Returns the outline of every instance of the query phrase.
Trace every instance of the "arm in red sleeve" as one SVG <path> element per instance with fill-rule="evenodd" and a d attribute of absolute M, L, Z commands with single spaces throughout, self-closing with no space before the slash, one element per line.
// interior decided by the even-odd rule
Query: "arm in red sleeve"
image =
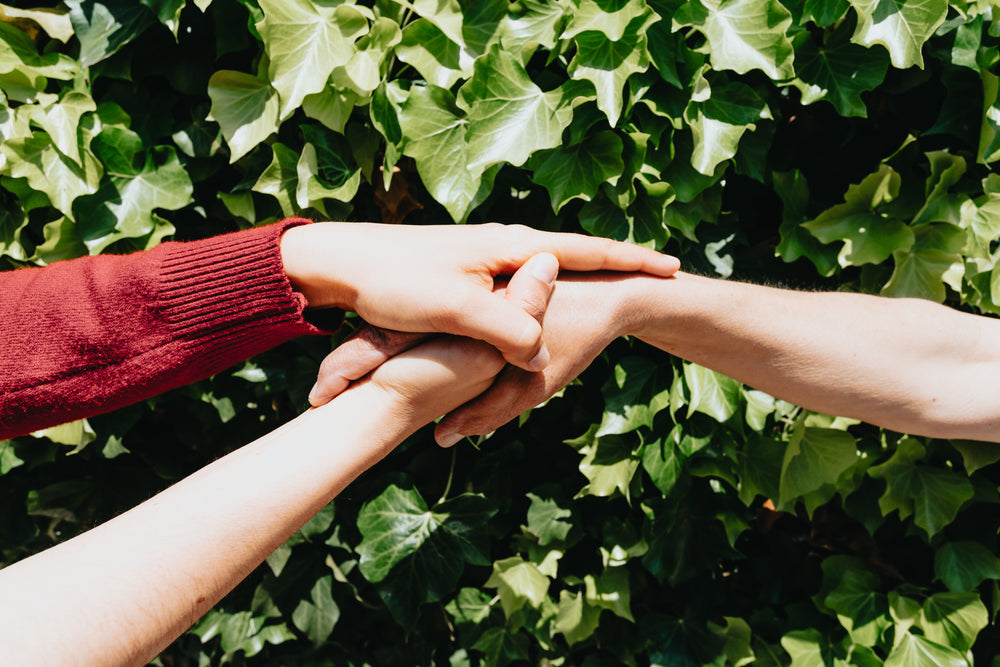
<path fill-rule="evenodd" d="M 0 274 L 0 418 L 0 438 L 8 438 L 75 419 L 116 409 L 162 392 L 204 378 L 299 335 L 325 333 L 304 319 L 305 298 L 293 290 L 285 275 L 278 246 L 282 232 L 300 221 L 291 221 L 187 243 L 167 242 L 149 251 L 121 256 L 105 255 L 58 262 L 44 268 L 26 268 Z"/>

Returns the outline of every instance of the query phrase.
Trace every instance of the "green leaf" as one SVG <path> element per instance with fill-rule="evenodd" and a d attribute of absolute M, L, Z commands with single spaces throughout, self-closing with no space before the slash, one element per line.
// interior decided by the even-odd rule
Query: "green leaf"
<path fill-rule="evenodd" d="M 647 18 L 650 11 L 644 0 L 627 0 L 623 2 L 601 2 L 597 0 L 572 0 L 573 8 L 561 39 L 568 39 L 589 31 L 603 33 L 610 41 L 619 41 L 629 32 L 635 32 L 634 20 Z"/>
<path fill-rule="evenodd" d="M 992 464 L 1000 460 L 1000 447 L 997 443 L 965 440 L 950 440 L 951 443 L 962 455 L 966 471 L 969 475 L 982 468 Z"/>
<path fill-rule="evenodd" d="M 893 201 L 899 195 L 900 177 L 890 166 L 882 164 L 878 172 L 868 175 L 860 184 L 849 186 L 845 198 L 845 203 L 832 207 L 813 220 L 802 225 L 823 243 L 845 242 L 837 258 L 842 267 L 883 262 L 894 252 L 908 250 L 914 243 L 914 232 L 905 224 L 879 211 L 880 206 Z"/>
<path fill-rule="evenodd" d="M 518 555 L 493 562 L 493 573 L 483 586 L 496 589 L 507 619 L 527 604 L 534 608 L 539 608 L 547 597 L 549 579 L 538 568 L 535 564 L 524 560 Z"/>
<path fill-rule="evenodd" d="M 402 153 L 414 158 L 422 181 L 432 196 L 446 208 L 454 220 L 463 221 L 479 197 L 484 169 L 471 166 L 472 155 L 466 141 L 469 124 L 462 111 L 456 107 L 454 98 L 450 92 L 437 86 L 413 86 L 399 113 L 399 124 L 405 139 Z"/>
<path fill-rule="evenodd" d="M 208 94 L 212 101 L 210 118 L 218 122 L 230 149 L 230 162 L 236 161 L 277 131 L 279 106 L 277 93 L 268 82 L 244 73 L 228 70 L 221 70 L 214 73 L 208 83 Z"/>
<path fill-rule="evenodd" d="M 740 392 L 742 385 L 737 381 L 704 367 L 694 364 L 685 363 L 683 373 L 685 382 L 690 392 L 690 397 L 687 414 L 689 418 L 693 413 L 701 413 L 709 416 L 720 422 L 725 422 L 735 414 L 738 405 Z"/>
<path fill-rule="evenodd" d="M 961 541 L 959 542 L 947 542 L 937 549 L 934 555 L 934 569 L 936 578 L 942 581 L 949 590 L 955 592 L 973 591 L 986 579 L 1000 580 L 1000 559 L 980 542 Z"/>
<path fill-rule="evenodd" d="M 578 496 L 589 495 L 600 497 L 612 496 L 616 491 L 629 498 L 629 486 L 640 462 L 633 454 L 631 449 L 622 437 L 615 435 L 594 438 L 591 443 L 578 449 L 583 456 L 579 464 L 580 471 L 590 482 L 579 491 Z"/>
<path fill-rule="evenodd" d="M 865 117 L 868 113 L 860 93 L 876 88 L 883 82 L 889 65 L 888 57 L 879 49 L 868 49 L 839 39 L 819 46 L 809 32 L 801 32 L 794 39 L 796 66 L 796 79 L 792 82 L 800 91 L 802 104 L 811 104 L 821 100 L 830 102 L 841 116 Z"/>
<path fill-rule="evenodd" d="M 801 420 L 794 429 L 783 459 L 780 482 L 779 501 L 780 508 L 790 507 L 796 499 L 818 490 L 825 485 L 835 485 L 840 476 L 857 461 L 858 453 L 855 439 L 844 430 L 808 427 Z"/>
<path fill-rule="evenodd" d="M 97 192 L 101 176 L 101 166 L 89 151 L 82 154 L 83 167 L 79 166 L 59 151 L 46 133 L 36 133 L 29 138 L 17 138 L 4 142 L 0 148 L 6 160 L 3 173 L 14 178 L 25 178 L 32 189 L 47 195 L 53 206 L 64 214 L 71 215 L 73 202 L 78 198 Z"/>
<path fill-rule="evenodd" d="M 880 44 L 888 50 L 893 66 L 903 69 L 916 65 L 922 68 L 924 64 L 921 49 L 924 43 L 944 21 L 948 8 L 948 0 L 849 0 L 858 14 L 859 20 L 852 41 L 865 46 Z"/>
<path fill-rule="evenodd" d="M 620 117 L 623 105 L 623 91 L 626 83 L 631 76 L 646 71 L 651 63 L 646 44 L 645 30 L 655 19 L 651 13 L 638 16 L 629 28 L 625 36 L 615 39 L 600 31 L 590 30 L 576 34 L 573 39 L 578 49 L 567 70 L 572 79 L 591 81 L 595 89 L 597 106 L 605 113 L 611 126 L 616 126 Z"/>
<path fill-rule="evenodd" d="M 622 359 L 615 367 L 612 375 L 602 388 L 602 393 L 605 397 L 605 411 L 595 437 L 608 435 L 629 433 L 642 427 L 652 427 L 655 415 L 667 406 L 669 395 L 669 379 L 658 364 L 652 363 L 647 359 L 636 356 L 630 356 Z"/>
<path fill-rule="evenodd" d="M 192 201 L 193 187 L 189 175 L 180 162 L 174 148 L 169 146 L 153 147 L 146 155 L 141 170 L 134 175 L 110 175 L 95 195 L 80 198 L 73 205 L 74 217 L 78 222 L 80 236 L 91 253 L 95 254 L 112 244 L 123 239 L 144 239 L 143 246 L 157 234 L 172 233 L 174 227 L 154 213 L 156 209 L 176 210 L 185 207 Z"/>
<path fill-rule="evenodd" d="M 1000 78 L 990 72 L 984 71 L 980 74 L 984 99 L 981 127 L 979 135 L 978 158 L 981 162 L 988 164 L 1000 160 Z"/>
<path fill-rule="evenodd" d="M 493 47 L 488 54 L 476 60 L 473 77 L 459 90 L 458 105 L 467 110 L 468 133 L 467 137 L 469 162 L 464 167 L 473 170 L 480 170 L 501 162 L 507 162 L 516 166 L 522 165 L 532 153 L 560 145 L 563 131 L 572 119 L 574 106 L 590 87 L 579 82 L 567 81 L 554 90 L 543 92 L 530 78 L 520 63 L 498 47 Z"/>
<path fill-rule="evenodd" d="M 599 609 L 607 609 L 617 616 L 634 623 L 634 619 L 631 612 L 631 590 L 629 582 L 629 573 L 626 567 L 607 567 L 599 577 L 588 575 L 584 578 L 585 586 L 585 598 L 587 605 Z"/>
<path fill-rule="evenodd" d="M 529 647 L 528 638 L 521 633 L 512 633 L 502 628 L 491 628 L 484 633 L 471 648 L 483 652 L 486 658 L 486 666 L 491 667 L 503 667 L 509 663 L 525 659 L 529 656 Z"/>
<path fill-rule="evenodd" d="M 271 162 L 252 187 L 253 191 L 271 195 L 277 200 L 282 212 L 286 216 L 294 215 L 297 211 L 298 171 L 297 167 L 299 158 L 295 151 L 281 143 L 271 144 L 272 156 Z"/>
<path fill-rule="evenodd" d="M 527 497 L 531 502 L 527 514 L 527 529 L 538 538 L 538 544 L 544 546 L 565 540 L 573 526 L 572 522 L 564 520 L 570 518 L 572 514 L 571 510 L 563 508 L 553 499 L 540 497 L 530 492 Z"/>
<path fill-rule="evenodd" d="M 791 667 L 833 667 L 833 658 L 829 643 L 818 630 L 814 629 L 807 630 L 798 630 L 787 633 L 780 640 L 781 645 L 791 657 Z"/>
<path fill-rule="evenodd" d="M 360 572 L 372 583 L 382 582 L 402 560 L 410 558 L 410 576 L 418 573 L 427 580 L 415 579 L 412 584 L 419 587 L 426 586 L 428 599 L 437 599 L 456 582 L 464 563 L 486 565 L 484 534 L 479 530 L 494 512 L 482 496 L 464 494 L 429 509 L 418 491 L 412 488 L 404 489 L 392 483 L 378 496 L 364 505 L 358 515 L 358 526 L 363 538 L 358 548 Z"/>
<path fill-rule="evenodd" d="M 450 88 L 459 80 L 471 75 L 474 60 L 473 56 L 456 44 L 430 20 L 420 18 L 407 25 L 402 32 L 402 40 L 396 48 L 396 53 L 400 60 L 414 67 L 427 82 L 446 89 Z"/>
<path fill-rule="evenodd" d="M 921 636 L 906 633 L 898 642 L 884 663 L 885 667 L 970 667 L 970 664 L 961 653 L 952 648 L 938 644 Z"/>
<path fill-rule="evenodd" d="M 552 626 L 553 633 L 560 633 L 564 635 L 568 644 L 573 645 L 593 635 L 599 623 L 600 609 L 589 604 L 584 594 L 580 593 L 574 593 L 564 590 L 560 592 L 560 596 L 557 616 Z"/>
<path fill-rule="evenodd" d="M 72 160 L 77 166 L 83 166 L 78 129 L 83 115 L 96 110 L 96 106 L 92 98 L 86 93 L 71 90 L 65 93 L 59 100 L 45 107 L 41 113 L 36 113 L 31 116 L 31 122 L 47 132 L 58 150 L 65 156 Z"/>
<path fill-rule="evenodd" d="M 915 524 L 922 528 L 932 537 L 953 521 L 962 505 L 974 496 L 972 484 L 966 476 L 946 469 L 920 464 L 926 453 L 924 447 L 916 439 L 904 438 L 897 446 L 897 450 L 889 460 L 882 464 L 869 468 L 868 473 L 873 478 L 886 480 L 886 490 L 879 500 L 879 507 L 885 515 L 898 510 L 901 520 L 913 515 Z"/>
<path fill-rule="evenodd" d="M 141 4 L 127 0 L 69 0 L 65 3 L 69 8 L 74 35 L 80 40 L 80 63 L 87 68 L 111 56 L 128 43 L 132 42 L 157 20 L 154 14 L 146 7 Z"/>
<path fill-rule="evenodd" d="M 322 199 L 329 198 L 349 203 L 357 192 L 361 181 L 361 170 L 350 161 L 350 149 L 346 141 L 339 135 L 335 135 L 312 126 L 304 126 L 302 130 L 306 143 L 297 164 L 297 177 L 296 202 L 300 208 L 318 207 L 322 209 L 319 203 Z"/>
<path fill-rule="evenodd" d="M 570 201 L 577 198 L 590 202 L 602 183 L 616 184 L 625 167 L 622 158 L 623 143 L 613 131 L 603 131 L 590 136 L 584 143 L 569 147 L 540 151 L 532 156 L 527 166 L 533 171 L 532 180 L 548 190 L 553 209 L 556 213 Z"/>
<path fill-rule="evenodd" d="M 268 53 L 270 82 L 280 95 L 279 118 L 285 119 L 299 106 L 307 95 L 320 92 L 336 67 L 347 65 L 356 51 L 354 41 L 368 31 L 368 22 L 364 13 L 356 7 L 346 4 L 331 5 L 314 3 L 307 0 L 260 0 L 263 17 L 256 25 Z"/>
<path fill-rule="evenodd" d="M 964 271 L 961 255 L 934 249 L 922 249 L 913 252 L 901 251 L 893 253 L 895 268 L 891 277 L 881 291 L 882 295 L 892 297 L 910 297 L 926 299 L 940 303 L 944 303 L 946 296 L 945 284 L 950 285 L 959 292 Z"/>
<path fill-rule="evenodd" d="M 775 80 L 790 79 L 793 75 L 793 47 L 786 33 L 792 22 L 791 13 L 775 0 L 688 0 L 673 17 L 673 30 L 688 26 L 696 27 L 707 39 L 706 51 L 714 69 L 734 71 L 743 74 L 757 68 Z"/>
<path fill-rule="evenodd" d="M 740 140 L 746 132 L 755 130 L 755 121 L 771 117 L 766 104 L 749 86 L 738 82 L 724 84 L 710 88 L 707 81 L 700 79 L 702 85 L 696 88 L 696 100 L 689 105 L 684 114 L 693 136 L 694 146 L 691 163 L 698 172 L 712 176 L 719 164 L 735 156 Z"/>
<path fill-rule="evenodd" d="M 970 650 L 979 632 L 986 627 L 989 622 L 988 613 L 977 592 L 941 592 L 932 595 L 924 601 L 919 624 L 928 640 L 953 648 L 963 653 Z"/>
<path fill-rule="evenodd" d="M 295 626 L 302 632 L 316 645 L 322 644 L 331 634 L 340 616 L 340 610 L 332 596 L 333 579 L 331 575 L 327 575 L 316 580 L 310 594 L 310 600 L 301 600 L 292 615 L 292 620 Z"/>
<path fill-rule="evenodd" d="M 841 622 L 847 630 L 853 642 L 862 646 L 873 647 L 878 643 L 884 631 L 891 626 L 888 603 L 885 597 L 880 591 L 881 584 L 878 575 L 868 570 L 853 567 L 837 571 L 836 586 L 823 598 L 823 603 L 837 614 Z M 827 566 L 828 558 L 823 564 L 825 579 L 830 578 L 831 574 Z"/>
<path fill-rule="evenodd" d="M 658 489 L 665 495 L 669 494 L 681 477 L 685 461 L 710 443 L 711 437 L 695 437 L 683 431 L 680 426 L 675 426 L 666 438 L 654 440 L 643 444 L 641 452 L 642 465 Z"/>

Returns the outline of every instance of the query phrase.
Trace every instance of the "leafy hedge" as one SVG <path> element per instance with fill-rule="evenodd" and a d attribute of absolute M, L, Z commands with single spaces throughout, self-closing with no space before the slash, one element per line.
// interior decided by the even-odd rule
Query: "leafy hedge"
<path fill-rule="evenodd" d="M 689 270 L 796 286 L 924 297 L 980 313 L 1000 313 L 1000 177 L 990 169 L 1000 158 L 997 0 L 383 0 L 356 4 L 297 0 L 69 0 L 54 6 L 0 7 L 0 260 L 7 268 L 93 253 L 126 251 L 263 223 L 288 215 L 412 224 L 493 220 L 628 239 L 679 255 Z M 686 665 L 901 666 L 989 664 L 998 652 L 1000 449 L 981 443 L 922 439 L 811 413 L 632 341 L 621 340 L 558 398 L 477 444 L 440 451 L 422 431 L 322 512 L 158 660 L 161 665 Z M 329 341 L 302 339 L 206 381 L 131 408 L 0 444 L 0 561 L 11 562 L 94 525 L 296 414 Z"/>

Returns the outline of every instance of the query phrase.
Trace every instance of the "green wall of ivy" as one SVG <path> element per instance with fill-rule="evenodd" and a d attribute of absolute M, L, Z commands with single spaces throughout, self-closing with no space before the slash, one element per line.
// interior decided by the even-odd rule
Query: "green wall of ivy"
<path fill-rule="evenodd" d="M 195 239 L 300 213 L 315 219 L 376 220 L 408 224 L 497 221 L 625 239 L 676 253 L 690 271 L 794 286 L 922 297 L 983 314 L 1000 314 L 1000 94 L 1000 2 L 993 0 L 391 0 L 358 3 L 309 0 L 28 0 L 0 6 L 0 261 L 7 269 L 83 255 L 148 248 L 165 239 Z M 559 397 L 478 443 L 440 451 L 422 431 L 348 489 L 160 658 L 160 665 L 447 665 L 909 667 L 998 663 L 1000 448 L 980 443 L 923 439 L 811 413 L 632 341 L 621 339 Z M 297 340 L 212 379 L 111 414 L 0 444 L 0 562 L 10 563 L 93 526 L 298 413 L 329 339 Z"/>

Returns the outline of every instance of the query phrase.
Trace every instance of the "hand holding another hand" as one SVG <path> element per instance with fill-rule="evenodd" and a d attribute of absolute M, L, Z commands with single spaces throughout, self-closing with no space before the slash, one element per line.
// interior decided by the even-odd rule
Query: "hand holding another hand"
<path fill-rule="evenodd" d="M 357 312 L 367 323 L 383 329 L 415 333 L 448 333 L 483 340 L 497 348 L 508 362 L 531 371 L 543 368 L 546 360 L 539 323 L 524 310 L 492 295 L 495 277 L 513 274 L 529 257 L 543 252 L 554 255 L 563 271 L 637 271 L 665 277 L 675 273 L 680 263 L 674 258 L 643 247 L 582 235 L 542 232 L 524 226 L 484 225 L 409 226 L 357 223 L 317 223 L 288 229 L 282 237 L 281 251 L 286 273 L 293 286 L 305 295 L 311 307 L 336 307 Z"/>
<path fill-rule="evenodd" d="M 440 444 L 448 446 L 469 435 L 488 433 L 550 397 L 584 370 L 609 343 L 619 336 L 633 331 L 638 323 L 638 311 L 632 307 L 632 285 L 635 279 L 626 275 L 610 273 L 588 273 L 584 274 L 563 274 L 556 283 L 544 317 L 544 339 L 552 360 L 541 372 L 529 372 L 513 366 L 505 366 L 492 384 L 487 383 L 480 394 L 469 395 L 465 404 L 453 409 L 436 427 L 435 436 Z M 323 362 L 317 383 L 309 398 L 314 405 L 325 404 L 350 384 L 378 367 L 387 360 L 417 344 L 427 336 L 365 327 L 331 353 Z M 507 299 L 522 289 L 512 280 L 507 290 Z"/>

